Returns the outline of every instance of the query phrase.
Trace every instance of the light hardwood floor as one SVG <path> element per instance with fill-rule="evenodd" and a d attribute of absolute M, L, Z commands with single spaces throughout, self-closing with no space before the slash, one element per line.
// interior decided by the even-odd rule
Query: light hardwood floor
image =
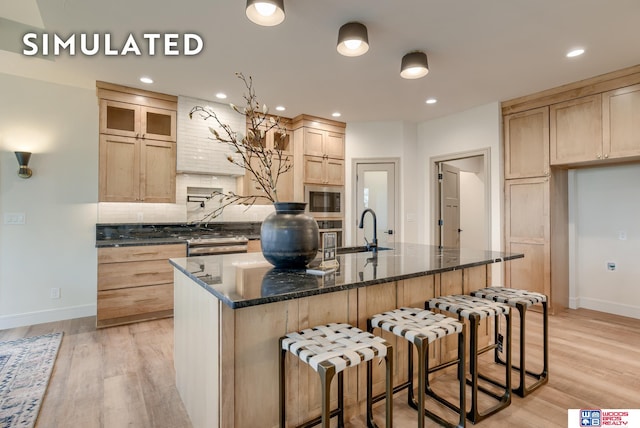
<path fill-rule="evenodd" d="M 122 427 L 185 428 L 191 425 L 176 390 L 173 363 L 173 319 L 166 319 L 103 329 L 95 330 L 95 318 L 79 319 L 0 331 L 0 341 L 58 331 L 65 333 L 48 390 L 35 428 L 64 427 L 95 427 L 118 428 Z M 640 320 L 622 317 L 582 309 L 565 311 L 550 317 L 550 382 L 525 398 L 514 396 L 511 406 L 477 425 L 481 427 L 566 427 L 568 408 L 640 408 L 640 400 L 637 394 L 640 389 Z M 394 399 L 394 420 L 396 428 L 416 426 L 415 412 L 407 407 L 404 393 L 398 393 Z M 541 319 L 540 314 L 528 311 L 529 350 L 535 354 L 540 352 L 540 333 L 536 327 Z M 350 420 L 347 427 L 365 427 L 363 417 Z"/>

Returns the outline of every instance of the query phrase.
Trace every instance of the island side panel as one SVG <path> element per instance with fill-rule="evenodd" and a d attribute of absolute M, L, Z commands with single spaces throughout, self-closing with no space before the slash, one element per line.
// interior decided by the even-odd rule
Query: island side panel
<path fill-rule="evenodd" d="M 220 313 L 220 302 L 182 273 L 175 268 L 174 276 L 174 365 L 176 372 L 176 386 L 194 427 L 209 427 L 220 426 L 219 415 L 219 387 L 220 383 L 219 368 L 219 338 L 218 321 Z"/>
<path fill-rule="evenodd" d="M 279 370 L 278 364 L 279 338 L 287 333 L 331 322 L 349 322 L 355 318 L 355 309 L 352 308 L 355 294 L 349 291 L 333 293 L 233 310 L 234 318 L 234 328 L 233 337 L 227 337 L 229 333 L 225 328 L 222 340 L 222 348 L 233 346 L 234 362 L 233 383 L 229 382 L 230 374 L 223 370 L 222 383 L 225 394 L 233 391 L 233 422 L 224 410 L 222 427 L 277 427 L 279 422 L 278 405 Z M 287 424 L 292 426 L 319 415 L 321 404 L 319 375 L 291 354 L 287 354 L 286 361 L 287 383 Z M 345 376 L 345 403 L 356 403 L 356 376 L 347 372 Z M 337 380 L 332 386 L 332 398 L 337 396 Z M 229 354 L 223 351 L 223 368 Z M 338 404 L 334 398 L 333 405 Z"/>

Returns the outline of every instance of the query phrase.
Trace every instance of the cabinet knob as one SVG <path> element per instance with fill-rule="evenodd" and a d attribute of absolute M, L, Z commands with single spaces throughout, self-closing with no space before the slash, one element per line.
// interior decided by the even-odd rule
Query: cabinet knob
<path fill-rule="evenodd" d="M 601 158 L 601 154 L 599 153 L 596 154 L 597 159 L 600 159 Z"/>
<path fill-rule="evenodd" d="M 608 154 L 605 154 L 604 157 L 605 159 L 608 158 Z"/>

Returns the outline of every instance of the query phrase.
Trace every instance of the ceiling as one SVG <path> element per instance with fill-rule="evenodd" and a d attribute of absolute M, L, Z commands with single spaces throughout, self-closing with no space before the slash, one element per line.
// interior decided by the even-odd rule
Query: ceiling
<path fill-rule="evenodd" d="M 131 32 L 144 48 L 143 33 L 198 33 L 206 46 L 199 55 L 190 57 L 140 56 L 62 56 L 43 59 L 22 56 L 19 50 L 0 44 L 0 72 L 91 88 L 99 80 L 172 94 L 214 100 L 216 92 L 226 92 L 231 102 L 242 104 L 243 83 L 234 77 L 237 71 L 253 77 L 258 99 L 269 106 L 284 105 L 287 109 L 282 115 L 292 117 L 300 112 L 329 118 L 334 111 L 342 112 L 342 121 L 403 121 L 422 122 L 495 101 L 502 101 L 634 65 L 640 64 L 637 30 L 640 11 L 639 0 L 399 0 L 285 0 L 286 20 L 276 27 L 261 27 L 249 21 L 244 14 L 245 0 L 0 0 L 0 17 L 66 36 L 72 33 L 109 33 L 118 48 Z M 370 49 L 363 57 L 343 57 L 335 51 L 339 26 L 355 20 L 368 26 Z M 417 49 L 428 53 L 430 73 L 422 79 L 406 80 L 398 76 L 402 55 Z M 569 60 L 564 53 L 577 46 L 587 49 L 584 55 Z M 5 25 L 5 35 L 0 30 L 0 39 L 22 38 Z M 146 74 L 156 82 L 146 86 L 137 80 Z M 439 99 L 435 105 L 426 105 L 425 99 L 432 97 Z"/>

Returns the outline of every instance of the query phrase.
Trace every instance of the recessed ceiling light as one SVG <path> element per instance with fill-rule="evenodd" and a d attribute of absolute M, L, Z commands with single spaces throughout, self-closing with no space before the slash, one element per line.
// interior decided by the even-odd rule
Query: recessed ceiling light
<path fill-rule="evenodd" d="M 585 51 L 585 50 L 581 48 L 577 48 L 570 51 L 566 54 L 566 57 L 570 58 L 575 57 L 582 55 Z"/>
<path fill-rule="evenodd" d="M 228 96 L 224 93 L 220 92 L 216 94 L 216 98 L 221 99 L 226 99 L 227 97 Z"/>
<path fill-rule="evenodd" d="M 287 109 L 283 106 L 276 106 L 276 110 L 279 111 L 284 111 Z"/>
<path fill-rule="evenodd" d="M 341 115 L 341 113 L 339 112 L 336 112 L 332 113 L 332 116 L 335 117 L 340 117 Z"/>
<path fill-rule="evenodd" d="M 144 76 L 139 79 L 142 83 L 148 84 L 152 84 L 153 82 L 153 81 L 150 77 Z"/>
<path fill-rule="evenodd" d="M 430 98 L 426 100 L 426 103 L 429 104 L 433 104 L 437 103 L 437 99 L 433 98 Z"/>

